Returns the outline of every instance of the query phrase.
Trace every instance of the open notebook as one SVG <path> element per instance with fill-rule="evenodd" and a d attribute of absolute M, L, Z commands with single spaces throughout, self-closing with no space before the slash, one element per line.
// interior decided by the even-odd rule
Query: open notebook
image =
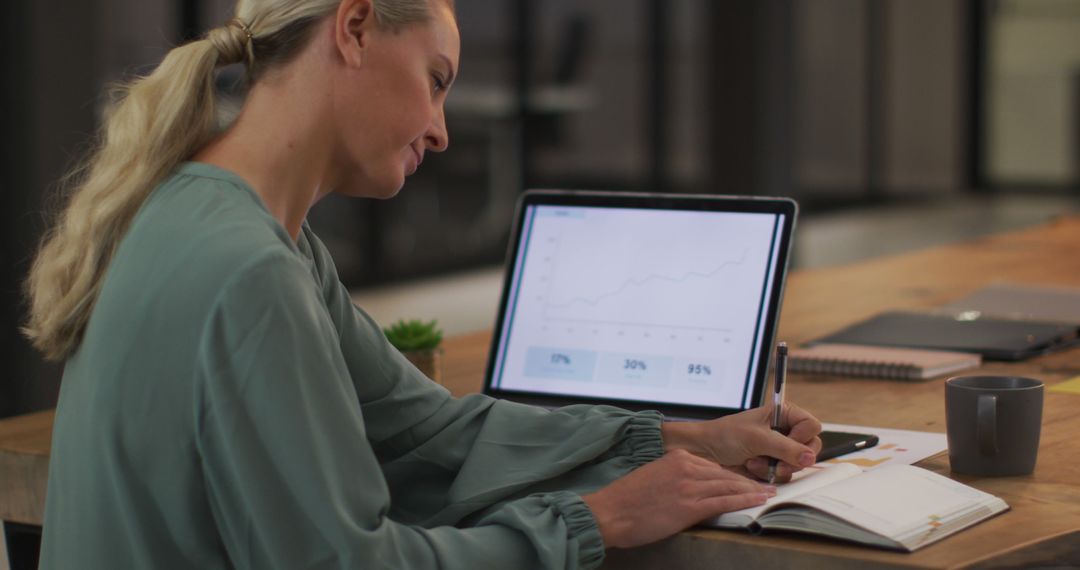
<path fill-rule="evenodd" d="M 907 465 L 896 465 L 865 472 L 855 465 L 842 463 L 831 467 L 812 470 L 799 479 L 778 487 L 778 494 L 762 506 L 728 513 L 705 522 L 705 526 L 724 528 L 742 528 L 755 532 L 778 530 L 803 532 L 856 542 L 877 547 L 911 552 L 1009 509 L 1008 505 L 1001 499 L 921 468 Z"/>

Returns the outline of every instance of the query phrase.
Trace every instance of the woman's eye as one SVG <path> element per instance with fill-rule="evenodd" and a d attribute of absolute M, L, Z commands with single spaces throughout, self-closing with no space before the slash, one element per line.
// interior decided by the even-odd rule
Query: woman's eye
<path fill-rule="evenodd" d="M 445 83 L 439 76 L 432 74 L 433 84 L 433 93 L 437 93 L 443 91 L 445 88 Z"/>

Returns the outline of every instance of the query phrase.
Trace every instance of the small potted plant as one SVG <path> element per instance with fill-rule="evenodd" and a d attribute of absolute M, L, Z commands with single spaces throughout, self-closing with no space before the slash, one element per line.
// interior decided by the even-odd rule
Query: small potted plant
<path fill-rule="evenodd" d="M 441 382 L 441 358 L 442 350 L 440 346 L 443 335 L 435 320 L 426 322 L 419 320 L 409 320 L 401 319 L 383 331 L 390 343 L 395 347 L 424 374 L 435 382 Z"/>

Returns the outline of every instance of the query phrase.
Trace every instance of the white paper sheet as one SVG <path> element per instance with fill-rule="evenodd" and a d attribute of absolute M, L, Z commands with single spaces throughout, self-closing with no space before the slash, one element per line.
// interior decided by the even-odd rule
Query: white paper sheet
<path fill-rule="evenodd" d="M 823 430 L 871 434 L 879 436 L 879 443 L 874 447 L 827 460 L 823 464 L 847 463 L 857 465 L 865 471 L 876 469 L 883 466 L 901 464 L 912 464 L 948 449 L 946 434 L 936 433 L 828 423 L 823 425 Z"/>

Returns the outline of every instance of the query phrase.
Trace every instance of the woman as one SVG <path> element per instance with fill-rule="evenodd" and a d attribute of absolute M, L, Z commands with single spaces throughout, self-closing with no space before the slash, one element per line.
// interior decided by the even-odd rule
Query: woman
<path fill-rule="evenodd" d="M 427 380 L 387 344 L 375 323 L 352 305 L 324 247 L 303 221 L 310 206 L 329 192 L 388 199 L 429 152 L 448 146 L 442 106 L 458 65 L 459 41 L 452 5 L 444 0 L 240 0 L 236 19 L 202 39 L 172 50 L 153 74 L 131 85 L 106 122 L 102 143 L 71 183 L 72 199 L 36 259 L 27 287 L 33 308 L 26 332 L 48 357 L 67 360 L 55 424 L 41 567 L 241 568 L 573 568 L 599 565 L 606 547 L 630 547 L 660 539 L 713 515 L 762 503 L 774 490 L 743 475 L 765 473 L 767 456 L 782 458 L 781 477 L 813 462 L 820 424 L 795 406 L 784 409 L 789 437 L 770 431 L 767 408 L 700 424 L 662 424 L 659 414 L 580 405 L 552 412 L 476 396 L 457 399 Z M 239 62 L 246 64 L 251 85 L 239 117 L 223 132 L 213 131 L 214 67 Z"/>

